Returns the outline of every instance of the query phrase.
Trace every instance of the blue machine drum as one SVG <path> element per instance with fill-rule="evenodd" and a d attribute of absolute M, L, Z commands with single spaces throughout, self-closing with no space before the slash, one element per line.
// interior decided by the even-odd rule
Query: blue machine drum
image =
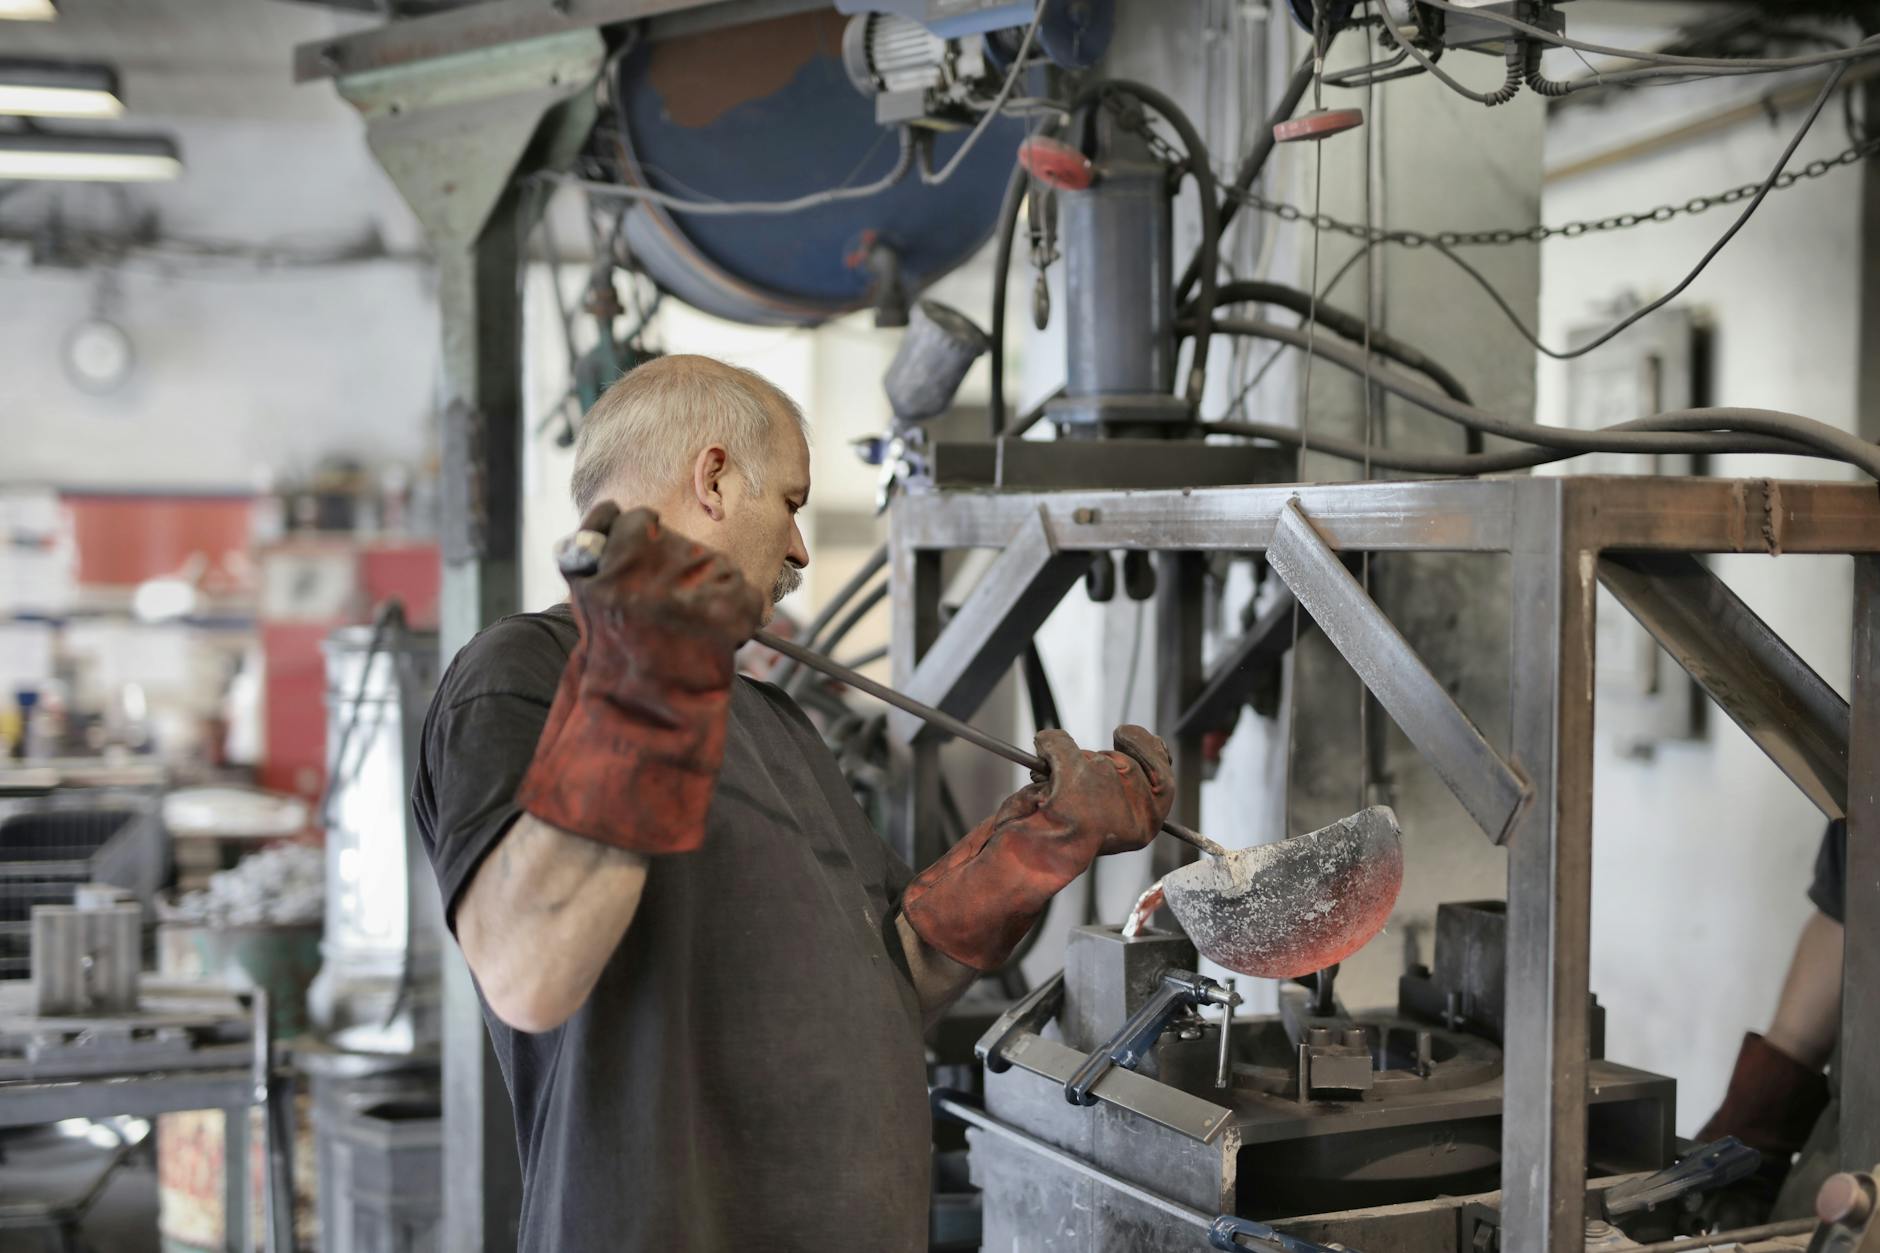
<path fill-rule="evenodd" d="M 853 87 L 840 59 L 844 17 L 828 9 L 640 45 L 621 60 L 619 84 L 626 179 L 678 196 L 704 200 L 771 201 L 878 180 L 892 170 L 900 152 L 897 132 L 874 121 L 874 101 Z M 669 292 L 705 312 L 734 321 L 763 325 L 811 325 L 869 305 L 874 278 L 862 261 L 877 240 L 896 251 L 909 300 L 975 253 L 993 230 L 1004 186 L 1026 127 L 1021 118 L 996 119 L 947 184 L 929 188 L 911 170 L 903 181 L 879 194 L 784 215 L 699 216 L 639 202 L 627 216 L 624 235 L 639 265 Z M 965 138 L 964 130 L 938 136 L 932 163 L 941 168 Z"/>

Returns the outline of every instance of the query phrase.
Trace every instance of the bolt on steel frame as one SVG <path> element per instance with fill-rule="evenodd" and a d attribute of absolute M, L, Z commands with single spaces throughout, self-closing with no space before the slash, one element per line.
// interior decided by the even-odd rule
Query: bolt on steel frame
<path fill-rule="evenodd" d="M 1200 648 L 1201 557 L 1211 551 L 1293 555 L 1273 564 L 1474 817 L 1508 848 L 1507 1014 L 1502 1163 L 1505 1247 L 1547 1253 L 1580 1253 L 1586 1164 L 1596 585 L 1602 581 L 1828 816 L 1848 818 L 1841 1131 L 1843 1168 L 1869 1169 L 1880 1152 L 1880 1003 L 1859 989 L 1880 987 L 1880 494 L 1872 484 L 1644 477 L 1522 477 L 1518 478 L 1151 490 L 913 491 L 896 500 L 890 522 L 895 685 L 967 717 L 1094 553 L 1120 549 L 1158 553 L 1160 724 L 1172 728 L 1205 685 Z M 1322 550 L 1341 554 L 1435 551 L 1507 556 L 1511 574 L 1511 735 L 1504 760 L 1422 669 L 1383 614 Z M 1854 574 L 1852 702 L 1844 702 L 1690 554 L 1852 554 Z M 906 723 L 896 728 L 897 801 L 890 840 L 915 865 L 931 860 L 940 825 L 938 737 Z M 1005 550 L 943 630 L 940 611 L 941 555 L 970 547 Z M 1200 736 L 1188 733 L 1171 743 L 1182 781 L 1175 816 L 1198 816 Z"/>

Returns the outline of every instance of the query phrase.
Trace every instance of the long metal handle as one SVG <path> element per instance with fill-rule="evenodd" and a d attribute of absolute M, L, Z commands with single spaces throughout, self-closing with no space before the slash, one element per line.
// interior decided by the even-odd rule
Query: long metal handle
<path fill-rule="evenodd" d="M 1046 772 L 1049 766 L 1043 759 L 970 725 L 964 721 L 866 677 L 808 648 L 760 630 L 753 637 L 756 642 L 819 672 L 924 720 L 943 731 L 1034 771 Z M 1212 856 L 1224 857 L 1228 850 L 1197 832 L 1171 819 L 1163 822 L 1162 831 Z"/>

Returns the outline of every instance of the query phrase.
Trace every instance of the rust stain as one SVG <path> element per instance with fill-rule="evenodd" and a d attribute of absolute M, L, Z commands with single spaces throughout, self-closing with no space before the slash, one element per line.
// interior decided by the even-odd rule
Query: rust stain
<path fill-rule="evenodd" d="M 804 65 L 817 56 L 839 56 L 845 17 L 829 8 L 669 40 L 655 45 L 646 64 L 646 79 L 660 97 L 667 117 L 677 125 L 693 129 L 707 126 L 740 104 L 764 98 L 786 86 Z"/>

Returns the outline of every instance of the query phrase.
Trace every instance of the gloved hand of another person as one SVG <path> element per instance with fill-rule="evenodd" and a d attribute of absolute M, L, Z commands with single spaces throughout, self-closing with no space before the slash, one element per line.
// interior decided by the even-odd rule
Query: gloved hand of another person
<path fill-rule="evenodd" d="M 624 513 L 609 501 L 590 509 L 582 527 L 607 536 L 595 573 L 570 579 L 572 605 L 580 632 L 517 799 L 524 810 L 560 830 L 630 850 L 656 854 L 689 851 L 702 841 L 707 808 L 723 755 L 735 650 L 759 625 L 764 601 L 726 557 L 661 527 L 655 514 L 645 509 Z"/>
<path fill-rule="evenodd" d="M 1829 1099 L 1829 1089 L 1822 1071 L 1788 1055 L 1756 1032 L 1746 1033 L 1723 1103 L 1699 1133 L 1699 1140 L 1710 1141 L 1731 1134 L 1766 1157 L 1780 1162 L 1784 1172 L 1794 1154 L 1800 1150 Z"/>
<path fill-rule="evenodd" d="M 1789 1055 L 1756 1032 L 1746 1033 L 1723 1102 L 1697 1135 L 1704 1142 L 1731 1135 L 1764 1155 L 1760 1169 L 1750 1177 L 1705 1196 L 1702 1207 L 1706 1222 L 1720 1228 L 1748 1226 L 1767 1221 L 1796 1153 L 1802 1149 L 1831 1095 L 1823 1072 Z"/>
<path fill-rule="evenodd" d="M 1174 783 L 1169 752 L 1161 740 L 1141 727 L 1129 725 L 1115 731 L 1115 752 L 1084 752 L 1061 730 L 1039 732 L 1034 744 L 1050 770 L 1008 798 L 993 815 L 912 880 L 901 905 L 909 925 L 932 948 L 969 967 L 988 972 L 1001 966 L 1054 896 L 1100 856 L 1144 847 L 1155 837 L 1172 804 Z"/>

